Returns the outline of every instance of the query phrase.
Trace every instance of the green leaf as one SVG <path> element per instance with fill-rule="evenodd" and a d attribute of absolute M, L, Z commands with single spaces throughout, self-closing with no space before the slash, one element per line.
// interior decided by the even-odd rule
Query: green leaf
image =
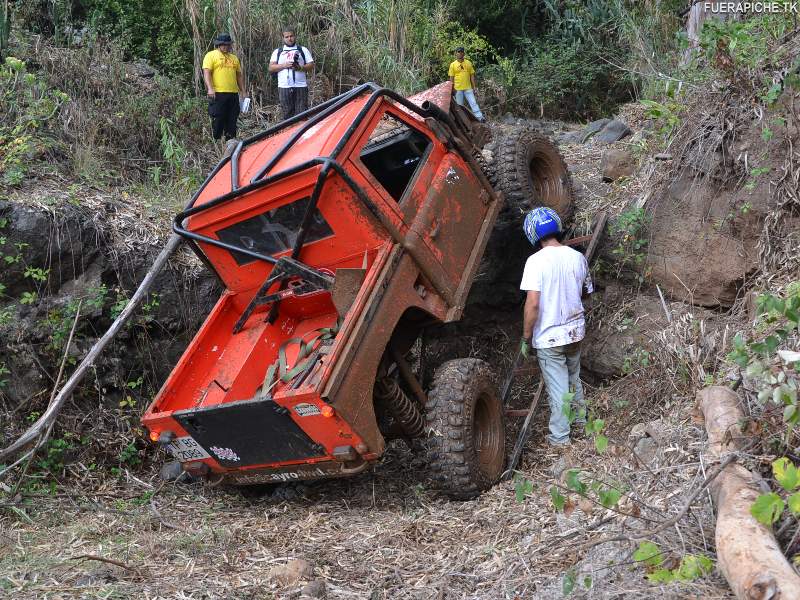
<path fill-rule="evenodd" d="M 761 494 L 751 507 L 750 511 L 753 517 L 762 524 L 769 527 L 778 520 L 784 509 L 784 502 L 776 493 L 769 493 L 767 494 Z"/>
<path fill-rule="evenodd" d="M 586 575 L 583 580 L 583 584 L 584 588 L 589 589 L 592 587 L 593 581 L 591 576 L 587 575 Z"/>
<path fill-rule="evenodd" d="M 582 495 L 586 493 L 587 488 L 585 484 L 580 480 L 581 469 L 569 469 L 566 474 L 566 481 L 568 488 Z"/>
<path fill-rule="evenodd" d="M 28 514 L 22 509 L 16 506 L 12 505 L 8 507 L 13 512 L 20 518 L 30 524 L 33 524 L 34 522 Z"/>
<path fill-rule="evenodd" d="M 770 355 L 774 353 L 780 343 L 780 341 L 778 337 L 774 335 L 769 335 L 764 341 L 765 348 L 766 354 Z"/>
<path fill-rule="evenodd" d="M 675 577 L 674 573 L 672 571 L 665 569 L 659 569 L 649 574 L 648 573 L 647 578 L 651 583 L 670 583 L 674 581 Z"/>
<path fill-rule="evenodd" d="M 616 505 L 621 497 L 622 493 L 621 491 L 613 488 L 606 488 L 598 491 L 598 494 L 601 505 L 606 508 L 610 508 Z"/>
<path fill-rule="evenodd" d="M 800 492 L 796 492 L 798 493 L 793 494 L 788 498 L 787 502 L 789 510 L 796 516 L 800 515 Z"/>
<path fill-rule="evenodd" d="M 585 425 L 584 430 L 587 435 L 593 435 L 602 431 L 605 426 L 605 423 L 603 419 L 589 419 Z"/>
<path fill-rule="evenodd" d="M 785 407 L 784 411 L 783 418 L 786 423 L 792 424 L 796 424 L 800 418 L 800 413 L 798 413 L 798 408 L 796 404 L 792 404 Z"/>
<path fill-rule="evenodd" d="M 713 561 L 707 557 L 702 555 L 696 555 L 688 554 L 682 558 L 678 568 L 673 571 L 676 579 L 680 581 L 691 581 L 709 573 L 713 570 Z"/>
<path fill-rule="evenodd" d="M 633 559 L 638 562 L 643 562 L 649 566 L 658 567 L 663 561 L 663 556 L 657 544 L 649 541 L 643 541 L 633 555 Z"/>
<path fill-rule="evenodd" d="M 515 476 L 515 495 L 516 501 L 520 503 L 524 502 L 526 497 L 532 493 L 533 489 L 533 482 L 524 477 L 520 476 L 518 472 Z"/>
<path fill-rule="evenodd" d="M 608 443 L 608 439 L 606 436 L 598 434 L 595 439 L 595 447 L 599 453 L 603 453 L 607 449 Z"/>
<path fill-rule="evenodd" d="M 781 457 L 772 463 L 773 474 L 778 482 L 787 492 L 791 492 L 797 488 L 800 483 L 800 471 L 787 457 Z"/>
<path fill-rule="evenodd" d="M 561 494 L 556 486 L 552 486 L 550 489 L 550 493 L 553 504 L 555 508 L 558 512 L 562 512 L 565 506 L 566 498 Z"/>
<path fill-rule="evenodd" d="M 574 590 L 577 578 L 577 576 L 574 567 L 566 571 L 562 579 L 562 594 L 566 596 L 570 595 Z"/>

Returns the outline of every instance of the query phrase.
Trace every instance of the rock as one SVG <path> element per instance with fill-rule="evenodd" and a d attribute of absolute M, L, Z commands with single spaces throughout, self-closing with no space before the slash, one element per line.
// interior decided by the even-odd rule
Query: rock
<path fill-rule="evenodd" d="M 623 177 L 630 177 L 635 173 L 636 161 L 629 151 L 611 148 L 603 154 L 600 167 L 603 181 L 611 182 Z"/>
<path fill-rule="evenodd" d="M 160 478 L 166 482 L 177 480 L 183 473 L 181 463 L 177 461 L 172 461 L 164 464 L 160 470 Z"/>
<path fill-rule="evenodd" d="M 313 567 L 311 563 L 303 559 L 294 559 L 283 565 L 277 565 L 269 570 L 268 578 L 283 586 L 287 586 L 296 584 L 300 581 L 310 579 L 313 575 Z"/>
<path fill-rule="evenodd" d="M 662 419 L 657 419 L 650 422 L 645 426 L 645 434 L 652 438 L 659 444 L 663 444 L 665 436 L 664 423 Z"/>
<path fill-rule="evenodd" d="M 620 140 L 632 134 L 633 132 L 624 122 L 617 120 L 610 120 L 595 137 L 596 140 L 606 143 L 612 143 Z"/>
<path fill-rule="evenodd" d="M 602 119 L 591 122 L 582 130 L 581 134 L 581 142 L 586 142 L 590 138 L 605 128 L 611 121 L 611 119 Z"/>
<path fill-rule="evenodd" d="M 640 438 L 646 435 L 645 429 L 646 431 L 647 424 L 643 423 L 638 423 L 632 427 L 629 433 L 629 437 L 634 438 Z"/>
<path fill-rule="evenodd" d="M 642 463 L 649 464 L 654 461 L 658 448 L 658 443 L 652 437 L 644 437 L 638 441 L 634 449 L 635 454 Z"/>
<path fill-rule="evenodd" d="M 315 579 L 304 586 L 301 590 L 301 598 L 325 598 L 327 590 L 325 581 L 321 579 Z"/>
<path fill-rule="evenodd" d="M 501 124 L 512 125 L 516 125 L 518 120 L 519 119 L 510 113 L 506 113 L 500 120 Z"/>
<path fill-rule="evenodd" d="M 668 325 L 659 299 L 655 297 L 640 295 L 629 304 L 625 318 L 611 323 L 604 321 L 589 324 L 583 343 L 581 358 L 582 368 L 601 379 L 622 375 L 628 370 L 639 367 L 643 354 L 650 346 L 654 333 L 661 331 Z M 608 285 L 602 301 L 607 306 L 618 306 L 623 300 L 624 296 L 619 296 L 616 285 Z"/>
<path fill-rule="evenodd" d="M 577 144 L 582 142 L 585 134 L 581 131 L 573 131 L 571 132 L 563 132 L 556 136 L 556 141 L 561 144 Z"/>
<path fill-rule="evenodd" d="M 156 71 L 145 60 L 141 59 L 129 64 L 131 70 L 136 76 L 144 78 L 152 78 L 156 75 Z"/>
<path fill-rule="evenodd" d="M 5 287 L 4 293 L 10 297 L 19 297 L 23 292 L 32 290 L 31 280 L 25 276 L 26 267 L 49 268 L 46 285 L 57 286 L 80 275 L 82 268 L 94 259 L 94 252 L 86 241 L 102 235 L 94 225 L 88 212 L 79 207 L 67 206 L 55 218 L 44 209 L 0 199 L 0 217 L 5 224 L 2 232 L 5 242 L 0 249 L 6 256 L 7 261 L 3 263 L 0 279 Z M 7 262 L 13 258 L 15 262 Z"/>

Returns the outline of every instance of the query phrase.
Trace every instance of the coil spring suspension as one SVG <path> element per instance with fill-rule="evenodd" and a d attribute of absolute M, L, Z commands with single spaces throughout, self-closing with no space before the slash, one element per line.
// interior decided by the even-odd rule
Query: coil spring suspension
<path fill-rule="evenodd" d="M 376 396 L 388 407 L 392 415 L 403 430 L 410 437 L 420 437 L 424 432 L 424 419 L 419 409 L 392 377 L 385 377 L 376 381 L 375 392 Z"/>

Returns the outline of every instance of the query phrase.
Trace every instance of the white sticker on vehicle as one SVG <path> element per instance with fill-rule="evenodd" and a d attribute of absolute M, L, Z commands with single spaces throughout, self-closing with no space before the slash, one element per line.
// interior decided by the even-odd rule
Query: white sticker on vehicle
<path fill-rule="evenodd" d="M 299 403 L 294 408 L 295 412 L 301 417 L 314 416 L 322 414 L 320 410 L 316 405 L 308 403 Z"/>
<path fill-rule="evenodd" d="M 176 459 L 181 462 L 185 462 L 195 460 L 200 460 L 211 457 L 191 436 L 186 436 L 174 440 L 167 445 L 167 449 L 172 455 Z"/>
<path fill-rule="evenodd" d="M 237 453 L 233 449 L 229 448 L 224 448 L 215 446 L 211 446 L 210 450 L 218 459 L 230 461 L 237 462 L 241 460 Z"/>

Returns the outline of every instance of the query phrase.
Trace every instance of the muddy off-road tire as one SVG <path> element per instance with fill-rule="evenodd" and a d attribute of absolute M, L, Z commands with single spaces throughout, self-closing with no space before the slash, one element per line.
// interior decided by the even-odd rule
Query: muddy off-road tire
<path fill-rule="evenodd" d="M 439 367 L 435 374 L 426 405 L 426 440 L 427 460 L 433 482 L 438 489 L 454 499 L 467 499 L 475 497 L 498 481 L 503 471 L 506 459 L 505 446 L 504 411 L 497 391 L 492 381 L 490 367 L 482 360 L 469 358 L 450 360 Z"/>
<path fill-rule="evenodd" d="M 492 167 L 495 175 L 495 189 L 504 193 L 508 207 L 522 213 L 537 206 L 546 206 L 555 209 L 564 222 L 572 217 L 574 206 L 574 194 L 571 177 L 556 144 L 545 135 L 532 129 L 518 128 L 492 142 L 491 147 L 493 155 Z"/>

